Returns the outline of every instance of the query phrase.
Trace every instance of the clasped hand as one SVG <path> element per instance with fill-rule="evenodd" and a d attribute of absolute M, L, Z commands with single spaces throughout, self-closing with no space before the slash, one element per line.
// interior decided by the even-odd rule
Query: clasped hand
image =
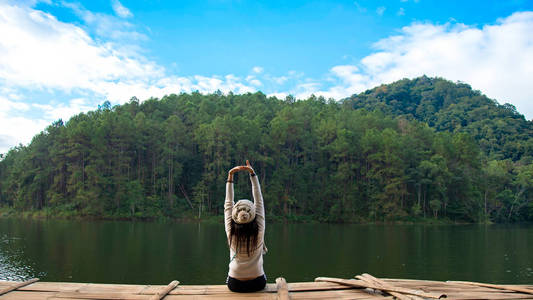
<path fill-rule="evenodd" d="M 255 173 L 254 172 L 254 171 L 250 164 L 248 160 L 246 160 L 246 165 L 244 166 L 237 166 L 231 169 L 228 173 L 228 181 L 233 181 L 233 174 L 240 171 L 247 171 L 251 174 Z"/>

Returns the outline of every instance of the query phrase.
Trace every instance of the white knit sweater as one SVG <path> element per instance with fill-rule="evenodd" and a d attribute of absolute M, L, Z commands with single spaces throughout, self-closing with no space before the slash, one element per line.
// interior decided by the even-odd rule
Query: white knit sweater
<path fill-rule="evenodd" d="M 263 265 L 263 250 L 265 226 L 265 215 L 262 195 L 259 182 L 257 176 L 250 176 L 254 201 L 256 209 L 256 218 L 259 230 L 257 240 L 257 244 L 254 251 L 248 256 L 245 249 L 239 249 L 238 253 L 235 257 L 229 264 L 229 270 L 228 275 L 237 279 L 250 279 L 258 277 L 264 274 Z M 225 225 L 226 234 L 229 239 L 232 217 L 232 210 L 234 203 L 234 198 L 233 183 L 228 182 L 226 186 L 226 195 L 224 207 Z M 235 253 L 234 244 L 230 250 L 230 259 L 234 257 Z"/>

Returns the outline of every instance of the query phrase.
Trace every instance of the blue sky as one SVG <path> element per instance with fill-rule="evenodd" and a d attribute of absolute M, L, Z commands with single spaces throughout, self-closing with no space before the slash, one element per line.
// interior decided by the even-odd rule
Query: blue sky
<path fill-rule="evenodd" d="M 94 109 L 107 99 L 114 104 L 123 103 L 133 96 L 143 100 L 149 97 L 197 90 L 204 93 L 217 91 L 243 93 L 257 91 L 280 97 L 290 94 L 302 99 L 312 94 L 339 99 L 378 85 L 425 74 L 468 83 L 501 103 L 510 102 L 530 120 L 533 116 L 531 80 L 533 71 L 533 1 L 431 1 L 427 0 L 353 1 L 162 1 L 100 0 L 88 1 L 50 0 L 44 1 L 30 0 L 22 1 L 0 0 L 0 131 L 0 154 L 20 143 L 28 143 L 34 135 L 58 118 L 66 120 L 75 113 Z"/>

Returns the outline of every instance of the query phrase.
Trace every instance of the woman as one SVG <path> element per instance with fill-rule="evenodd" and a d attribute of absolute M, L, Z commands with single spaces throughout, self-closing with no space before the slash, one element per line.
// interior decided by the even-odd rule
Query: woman
<path fill-rule="evenodd" d="M 258 179 L 248 160 L 246 160 L 246 166 L 239 166 L 232 168 L 229 172 L 226 187 L 226 195 L 224 207 L 225 221 L 225 228 L 230 250 L 230 259 L 227 283 L 229 290 L 236 292 L 254 292 L 264 289 L 266 282 L 266 278 L 263 268 L 263 263 L 264 243 L 265 222 L 263 200 Z M 234 204 L 233 179 L 233 174 L 239 171 L 248 171 L 250 175 L 254 203 L 249 200 L 243 199 Z"/>

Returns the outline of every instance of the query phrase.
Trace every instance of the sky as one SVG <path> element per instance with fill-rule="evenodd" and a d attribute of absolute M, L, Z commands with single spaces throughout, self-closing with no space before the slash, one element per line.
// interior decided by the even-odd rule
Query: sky
<path fill-rule="evenodd" d="M 95 109 L 106 100 L 114 105 L 124 103 L 134 96 L 141 100 L 173 93 L 191 92 L 212 93 L 216 91 L 242 93 L 260 91 L 270 96 L 285 97 L 290 94 L 301 100 L 313 94 L 338 100 L 396 80 L 428 75 L 464 82 L 500 103 L 511 103 L 530 121 L 533 117 L 533 0 L 438 1 L 422 0 L 284 1 L 210 0 L 205 1 L 121 0 L 72 1 L 68 0 L 0 0 L 0 154 L 17 145 L 30 143 L 32 137 L 60 118 L 66 121 L 73 115 Z"/>

